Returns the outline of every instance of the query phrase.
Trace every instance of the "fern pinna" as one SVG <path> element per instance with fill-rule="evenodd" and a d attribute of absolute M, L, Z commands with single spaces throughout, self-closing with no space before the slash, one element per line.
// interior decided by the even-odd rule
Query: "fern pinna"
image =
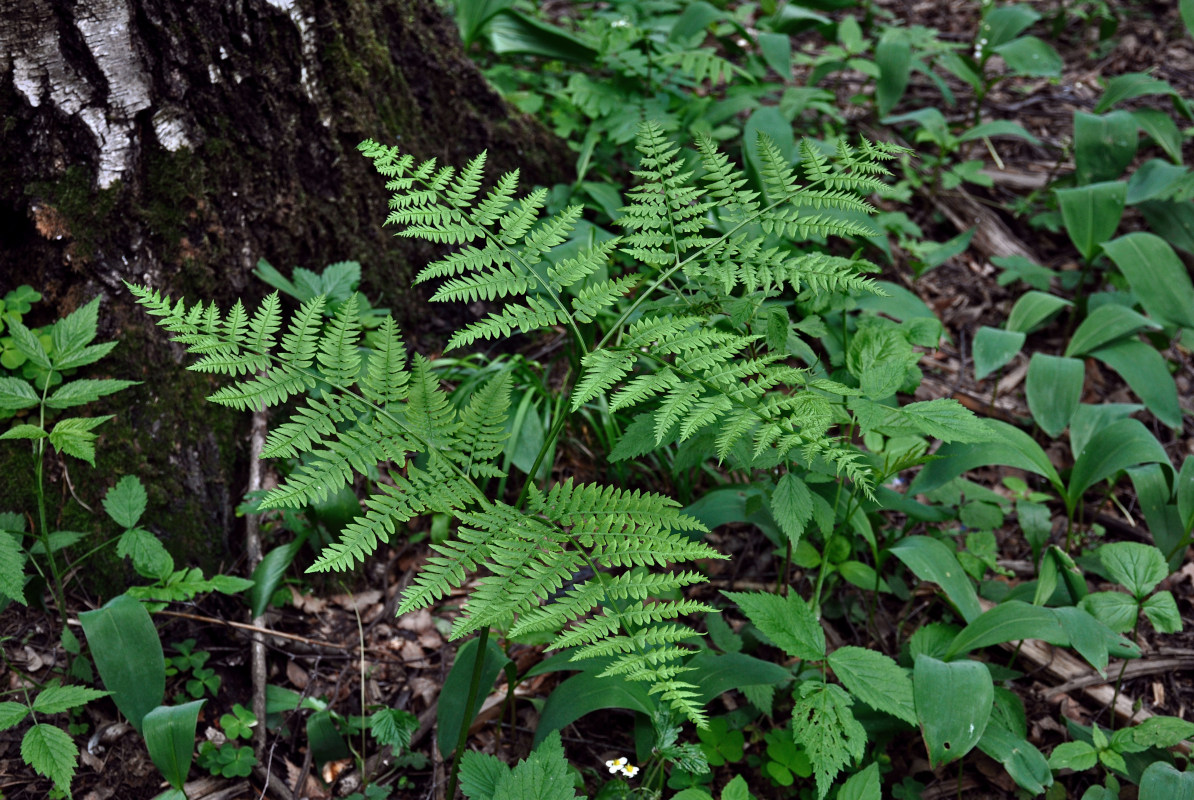
<path fill-rule="evenodd" d="M 440 280 L 433 300 L 503 300 L 501 307 L 452 335 L 449 348 L 560 326 L 572 332 L 583 370 L 571 390 L 572 410 L 603 396 L 612 409 L 633 408 L 639 412 L 627 435 L 657 446 L 685 440 L 716 424 L 716 455 L 763 468 L 822 457 L 869 494 L 869 477 L 854 451 L 829 435 L 852 389 L 788 365 L 787 337 L 757 332 L 775 318 L 767 303 L 784 291 L 878 291 L 850 259 L 791 250 L 787 238 L 871 232 L 858 218 L 895 148 L 863 143 L 858 151 L 842 144 L 832 160 L 810 143 L 802 145 L 800 177 L 773 144 L 760 140 L 762 194 L 706 138 L 691 166 L 655 125 L 646 124 L 639 134 L 640 178 L 619 221 L 624 233 L 562 260 L 550 258 L 582 218 L 578 205 L 546 216 L 544 189 L 516 198 L 517 173 L 506 174 L 481 197 L 483 154 L 458 172 L 368 141 L 361 146 L 393 191 L 389 221 L 408 236 L 451 246 L 451 252 L 419 272 L 418 281 Z M 272 295 L 251 315 L 239 302 L 225 314 L 212 305 L 186 306 L 134 285 L 135 296 L 199 360 L 189 368 L 235 379 L 209 399 L 243 410 L 294 403 L 293 409 L 267 440 L 263 457 L 303 457 L 302 466 L 264 499 L 268 507 L 297 507 L 323 498 L 374 465 L 389 464 L 388 478 L 311 570 L 345 570 L 365 558 L 410 518 L 424 513 L 446 513 L 458 522 L 454 538 L 438 546 L 403 598 L 399 613 L 433 603 L 480 574 L 453 635 L 507 625 L 513 635 L 552 630 L 556 648 L 574 648 L 576 658 L 608 657 L 607 673 L 645 681 L 675 709 L 702 724 L 704 715 L 683 675 L 691 629 L 674 620 L 710 608 L 696 601 L 655 601 L 702 580 L 700 572 L 672 570 L 671 565 L 720 556 L 690 534 L 704 528 L 662 495 L 564 481 L 542 490 L 529 484 L 516 504 L 485 496 L 483 480 L 497 475 L 511 387 L 506 373 L 492 379 L 458 412 L 420 354 L 409 358 L 392 317 L 363 337 L 355 296 L 328 314 L 322 297 L 307 301 L 284 325 L 278 296 Z M 599 277 L 619 253 L 639 266 L 612 277 Z"/>

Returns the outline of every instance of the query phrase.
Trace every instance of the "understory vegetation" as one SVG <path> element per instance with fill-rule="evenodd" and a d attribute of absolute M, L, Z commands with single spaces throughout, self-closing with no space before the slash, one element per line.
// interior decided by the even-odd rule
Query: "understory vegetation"
<path fill-rule="evenodd" d="M 260 262 L 261 291 L 229 308 L 131 283 L 125 288 L 191 357 L 186 368 L 221 378 L 209 400 L 255 418 L 269 472 L 239 507 L 267 543 L 246 574 L 210 574 L 176 563 L 152 523 L 151 476 L 88 474 L 107 417 L 86 409 L 134 383 L 101 370 L 114 342 L 96 343 L 101 298 L 35 328 L 39 292 L 23 285 L 0 299 L 0 411 L 3 446 L 29 448 L 36 507 L 0 513 L 0 593 L 7 608 L 52 631 L 56 659 L 36 666 L 9 641 L 0 725 L 32 772 L 21 796 L 69 796 L 93 777 L 98 720 L 121 715 L 158 772 L 145 796 L 191 797 L 200 772 L 288 797 L 600 798 L 915 800 L 948 797 L 1194 798 L 1190 617 L 1194 468 L 1188 425 L 1194 328 L 1194 177 L 1184 162 L 1191 134 L 1190 90 L 1149 58 L 1194 64 L 1194 3 L 976 3 L 958 15 L 951 4 L 829 0 L 799 3 L 625 2 L 554 4 L 459 1 L 447 7 L 486 77 L 520 112 L 535 115 L 577 153 L 573 183 L 537 188 L 486 170 L 486 153 L 455 165 L 370 139 L 359 145 L 391 199 L 387 228 L 439 253 L 415 279 L 433 302 L 466 305 L 473 316 L 433 352 L 414 352 L 391 314 L 371 304 L 368 269 L 352 261 L 284 271 Z M 104 557 L 138 576 L 119 596 L 87 605 L 72 591 L 82 569 Z M 56 504 L 74 503 L 71 478 L 106 486 L 93 531 L 56 531 Z M 246 643 L 214 657 L 224 630 L 233 627 L 273 646 L 268 684 L 246 689 Z"/>

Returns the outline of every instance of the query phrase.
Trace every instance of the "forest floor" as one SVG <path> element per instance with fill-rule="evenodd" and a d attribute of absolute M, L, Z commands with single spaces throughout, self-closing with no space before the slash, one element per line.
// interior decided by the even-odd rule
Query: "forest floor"
<path fill-rule="evenodd" d="M 1066 155 L 1074 111 L 1093 107 L 1102 77 L 1148 70 L 1188 98 L 1194 97 L 1194 41 L 1168 39 L 1177 12 L 1175 3 L 1147 3 L 1154 12 L 1132 15 L 1111 39 L 1100 44 L 1090 30 L 1064 31 L 1053 42 L 1068 66 L 1062 80 L 1010 81 L 1000 84 L 985 102 L 1038 137 L 1043 145 L 999 142 L 999 166 L 976 144 L 972 158 L 986 158 L 994 186 L 919 196 L 902 209 L 933 238 L 943 241 L 959 233 L 950 216 L 967 228 L 976 218 L 989 235 L 977 235 L 970 249 L 915 280 L 900 260 L 882 276 L 913 291 L 939 315 L 948 337 L 939 352 L 921 363 L 926 375 L 916 399 L 954 397 L 977 413 L 1016 422 L 1031 419 L 1021 390 L 1030 351 L 1061 352 L 1064 334 L 1054 327 L 1030 336 L 1030 346 L 1009 365 L 1002 380 L 974 381 L 969 345 L 978 326 L 1001 324 L 1018 295 L 1012 288 L 998 285 L 990 257 L 1020 253 L 1057 271 L 1080 269 L 1061 233 L 1034 228 L 1015 212 L 1017 199 L 1044 188 L 1052 177 L 1073 168 Z M 369 759 L 373 777 L 402 778 L 394 797 L 431 798 L 442 792 L 447 766 L 434 744 L 436 706 L 457 648 L 445 638 L 454 610 L 452 601 L 396 619 L 397 600 L 428 553 L 425 536 L 420 543 L 401 542 L 379 552 L 365 571 L 336 584 L 326 580 L 290 588 L 291 601 L 269 611 L 260 630 L 268 651 L 268 680 L 350 716 L 375 703 L 411 711 L 420 723 L 402 764 L 390 757 Z M 314 766 L 300 710 L 283 715 L 283 727 L 269 730 L 259 769 L 246 778 L 199 778 L 187 790 L 194 800 L 242 800 L 264 796 L 318 800 L 344 796 L 361 784 L 352 757 Z M 241 603 L 214 594 L 197 605 L 175 604 L 156 618 L 165 644 L 193 641 L 221 683 L 200 718 L 200 737 L 217 738 L 214 721 L 238 703 L 250 707 L 249 644 L 253 632 Z M 81 800 L 144 800 L 166 788 L 141 742 L 110 704 L 92 703 L 79 721 L 89 733 L 74 786 Z M 1129 671 L 1119 694 L 1154 713 L 1194 719 L 1194 560 L 1162 584 L 1176 595 L 1187 632 L 1143 643 L 1146 656 Z M 1033 742 L 1054 743 L 1064 737 L 1059 715 L 1087 723 L 1107 716 L 1106 682 L 1089 669 L 1067 673 L 1027 655 L 1018 668 L 1035 676 L 1023 696 Z M 561 678 L 547 672 L 517 685 L 513 712 L 504 710 L 508 687 L 502 678 L 490 689 L 472 729 L 469 747 L 498 755 L 509 764 L 527 754 L 541 704 Z M 888 747 L 895 774 L 914 776 L 927 787 L 920 797 L 1015 797 L 1014 786 L 999 765 L 977 754 L 959 786 L 955 769 L 931 771 L 918 738 Z M 14 689 L 23 674 L 37 678 L 65 660 L 50 617 L 37 610 L 9 607 L 0 619 L 4 658 L 0 681 Z M 707 590 L 775 587 L 777 578 L 771 544 L 756 530 L 740 526 L 717 529 L 709 540 L 735 560 L 712 565 Z M 562 738 L 570 760 L 588 774 L 628 749 L 634 726 L 629 712 L 610 711 L 589 715 L 565 730 Z M 975 22 L 974 3 L 954 0 L 883 3 L 911 22 L 933 27 L 946 39 L 970 40 Z M 0 798 L 44 798 L 50 785 L 22 764 L 16 731 L 0 733 Z M 1125 481 L 1114 503 L 1085 510 L 1112 538 L 1146 542 L 1138 522 L 1138 505 Z M 599 467 L 588 458 L 582 430 L 567 433 L 554 476 L 599 477 Z M 910 602 L 880 604 L 874 628 L 892 637 L 922 612 L 926 603 L 917 593 Z M 1127 389 L 1089 360 L 1084 403 L 1129 402 Z M 1010 524 L 1000 534 L 1001 563 L 1016 578 L 1032 572 L 1028 546 Z M 1154 422 L 1150 427 L 1176 464 L 1194 451 L 1194 434 L 1188 422 L 1179 432 Z M 867 645 L 870 635 L 841 618 L 824 622 L 830 643 Z M 1191 353 L 1176 348 L 1178 394 L 1188 413 L 1194 398 Z M 520 674 L 545 657 L 541 647 L 510 646 Z M 1005 471 L 991 470 L 971 476 L 998 492 Z M 857 87 L 838 75 L 839 106 L 849 115 L 848 99 Z M 760 798 L 793 796 L 786 790 L 751 784 Z M 938 95 L 914 81 L 909 92 L 935 105 Z M 185 694 L 186 674 L 169 683 L 166 695 Z M 1067 467 L 1068 449 L 1049 451 L 1059 468 Z M 81 603 L 69 609 L 72 620 L 90 607 Z M 426 533 L 431 520 L 423 520 L 411 533 Z M 737 703 L 732 693 L 714 703 Z"/>

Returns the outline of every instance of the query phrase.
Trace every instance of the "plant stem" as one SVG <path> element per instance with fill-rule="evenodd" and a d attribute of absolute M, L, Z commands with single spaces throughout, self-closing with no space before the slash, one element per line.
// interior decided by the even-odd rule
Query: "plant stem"
<path fill-rule="evenodd" d="M 51 592 L 58 610 L 63 630 L 67 628 L 68 622 L 62 578 L 51 546 L 47 522 L 44 485 L 45 438 L 36 440 L 36 466 L 35 470 L 36 484 L 35 488 L 37 500 L 39 520 L 38 525 L 38 538 L 42 543 L 50 569 L 52 579 Z M 52 370 L 46 376 L 39 406 L 39 428 L 45 432 L 45 404 L 53 374 Z"/>
<path fill-rule="evenodd" d="M 477 640 L 477 651 L 474 663 L 460 731 L 457 739 L 446 795 L 447 800 L 455 799 L 461 761 L 467 742 L 469 727 L 473 717 L 478 696 L 490 631 L 489 626 L 481 627 Z"/>

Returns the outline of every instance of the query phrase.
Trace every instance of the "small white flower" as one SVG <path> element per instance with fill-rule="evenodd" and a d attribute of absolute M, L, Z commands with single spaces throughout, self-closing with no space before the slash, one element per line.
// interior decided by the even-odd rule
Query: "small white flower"
<path fill-rule="evenodd" d="M 630 23 L 626 18 L 621 18 L 611 22 L 610 24 L 612 28 L 626 28 L 630 27 Z"/>
<path fill-rule="evenodd" d="M 628 758 L 623 757 L 612 760 L 607 760 L 605 764 L 611 774 L 624 770 L 628 762 Z"/>
<path fill-rule="evenodd" d="M 639 767 L 633 765 L 629 765 L 622 768 L 622 770 L 624 775 L 628 778 L 632 778 L 636 775 L 639 770 Z"/>

